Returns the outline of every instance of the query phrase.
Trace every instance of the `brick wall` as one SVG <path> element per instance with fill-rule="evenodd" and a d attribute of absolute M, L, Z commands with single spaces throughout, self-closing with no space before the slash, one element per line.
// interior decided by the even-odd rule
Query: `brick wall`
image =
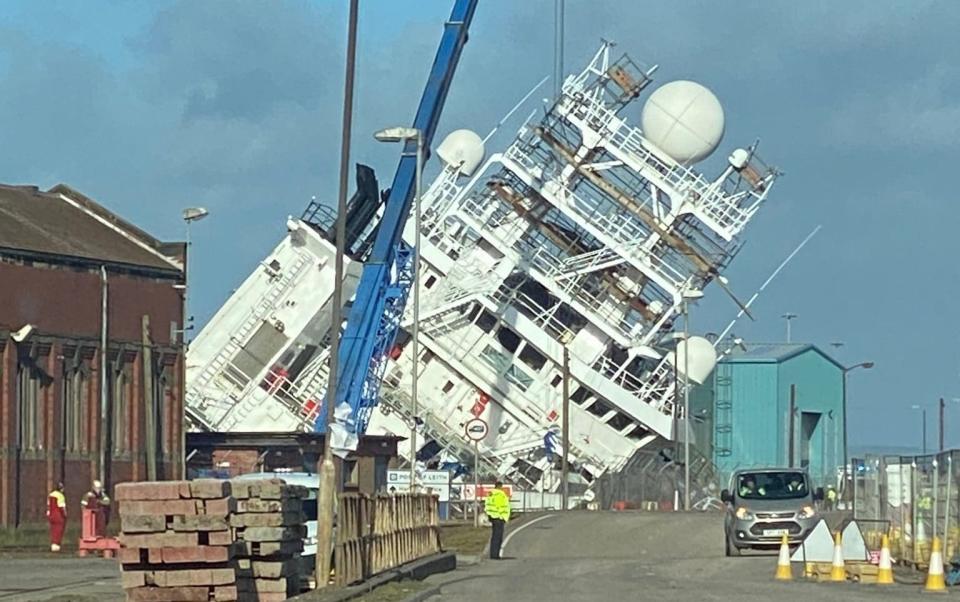
<path fill-rule="evenodd" d="M 170 342 L 170 324 L 182 325 L 183 307 L 181 292 L 173 287 L 177 279 L 108 271 L 108 362 L 110 393 L 107 423 L 101 419 L 100 316 L 100 271 L 55 265 L 26 265 L 0 258 L 0 367 L 0 528 L 44 520 L 46 496 L 59 480 L 64 480 L 70 520 L 79 520 L 79 499 L 97 476 L 103 428 L 107 426 L 109 483 L 146 479 L 146 454 L 145 401 L 141 344 L 141 318 L 146 315 L 150 317 L 153 359 L 164 384 L 159 393 L 158 478 L 181 477 L 183 396 L 183 356 L 179 346 Z M 27 369 L 35 376 L 37 397 L 27 405 L 35 411 L 31 444 L 18 443 L 18 432 L 26 402 L 18 393 L 19 371 Z M 36 333 L 20 344 L 10 339 L 10 332 L 32 323 Z M 68 375 L 81 371 L 82 377 L 72 385 Z M 72 386 L 78 391 L 76 399 L 65 391 Z"/>

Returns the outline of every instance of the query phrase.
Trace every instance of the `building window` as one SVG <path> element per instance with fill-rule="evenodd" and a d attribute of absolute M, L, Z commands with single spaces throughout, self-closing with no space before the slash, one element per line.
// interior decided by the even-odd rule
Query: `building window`
<path fill-rule="evenodd" d="M 453 382 L 451 381 L 447 381 L 443 387 L 442 390 L 443 393 L 446 394 L 453 390 L 454 386 L 455 386 Z"/>
<path fill-rule="evenodd" d="M 429 289 L 433 287 L 437 280 L 436 276 L 431 275 L 426 279 L 425 284 L 425 288 Z"/>
<path fill-rule="evenodd" d="M 42 407 L 41 378 L 41 372 L 32 360 L 22 358 L 18 365 L 17 376 L 17 394 L 20 422 L 20 445 L 23 450 L 36 451 L 43 449 L 43 437 L 45 417 L 45 413 Z"/>
<path fill-rule="evenodd" d="M 89 374 L 87 365 L 81 364 L 73 367 L 65 367 L 63 379 L 63 442 L 64 450 L 69 453 L 78 453 L 84 451 L 87 437 L 87 428 L 88 394 L 89 385 L 88 380 Z"/>
<path fill-rule="evenodd" d="M 129 452 L 128 435 L 131 431 L 130 418 L 130 402 L 129 398 L 130 364 L 123 363 L 118 369 L 109 369 L 108 384 L 112 410 L 112 445 L 114 454 L 121 454 Z"/>
<path fill-rule="evenodd" d="M 560 385 L 563 379 L 562 375 L 558 374 L 556 375 L 555 375 L 551 381 L 551 387 L 555 388 Z"/>

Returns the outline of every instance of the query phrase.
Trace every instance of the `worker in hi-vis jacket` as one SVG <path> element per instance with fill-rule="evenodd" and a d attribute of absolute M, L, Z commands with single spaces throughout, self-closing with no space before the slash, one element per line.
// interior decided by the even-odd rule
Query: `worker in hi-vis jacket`
<path fill-rule="evenodd" d="M 509 521 L 510 515 L 510 504 L 509 497 L 504 490 L 501 482 L 497 481 L 493 490 L 486 496 L 485 503 L 485 512 L 491 523 L 492 529 L 490 544 L 490 559 L 500 559 L 500 550 L 502 544 L 505 524 Z"/>

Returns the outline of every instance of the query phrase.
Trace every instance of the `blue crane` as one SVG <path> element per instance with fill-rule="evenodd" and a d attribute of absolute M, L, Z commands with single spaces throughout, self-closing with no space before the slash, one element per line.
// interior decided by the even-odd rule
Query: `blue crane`
<path fill-rule="evenodd" d="M 402 241 L 402 232 L 411 208 L 415 190 L 417 141 L 407 139 L 390 189 L 374 243 L 366 259 L 339 350 L 339 364 L 335 408 L 345 402 L 351 409 L 350 418 L 341 424 L 349 432 L 359 435 L 363 433 L 378 399 L 380 385 L 388 359 L 387 355 L 394 343 L 413 279 L 414 269 L 412 248 Z M 456 0 L 450 17 L 444 26 L 444 31 L 412 126 L 421 132 L 422 147 L 426 153 L 430 147 L 477 4 L 477 0 Z M 322 411 L 315 428 L 319 432 L 325 431 Z"/>

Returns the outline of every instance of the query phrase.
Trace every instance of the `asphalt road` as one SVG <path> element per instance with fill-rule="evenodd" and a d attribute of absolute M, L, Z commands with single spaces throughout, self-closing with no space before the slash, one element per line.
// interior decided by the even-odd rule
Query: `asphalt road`
<path fill-rule="evenodd" d="M 797 580 L 787 583 L 773 581 L 777 558 L 763 553 L 728 559 L 723 552 L 722 517 L 716 514 L 576 512 L 554 515 L 523 527 L 510 537 L 505 553 L 507 561 L 489 561 L 452 573 L 431 577 L 426 582 L 441 589 L 427 600 L 435 602 L 507 600 L 517 602 L 552 600 L 583 601 L 657 600 L 662 601 L 791 601 L 830 600 L 859 601 L 924 599 L 917 585 L 897 585 L 884 588 L 874 585 L 813 583 Z"/>
<path fill-rule="evenodd" d="M 120 585 L 119 573 L 116 561 L 99 558 L 78 558 L 67 555 L 63 557 L 43 557 L 21 558 L 0 557 L 0 602 L 52 601 L 61 602 L 109 602 L 125 600 Z"/>

